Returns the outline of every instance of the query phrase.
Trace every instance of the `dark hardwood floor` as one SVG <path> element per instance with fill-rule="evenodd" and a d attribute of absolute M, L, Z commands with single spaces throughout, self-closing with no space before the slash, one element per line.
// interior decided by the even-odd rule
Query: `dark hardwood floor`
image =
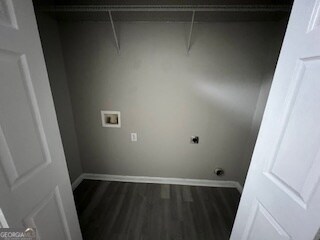
<path fill-rule="evenodd" d="M 84 180 L 74 192 L 75 200 L 82 232 L 85 240 L 174 240 L 224 240 L 229 238 L 239 201 L 240 195 L 236 189 L 232 188 L 223 188 L 154 184 L 111 182 L 104 181 Z"/>

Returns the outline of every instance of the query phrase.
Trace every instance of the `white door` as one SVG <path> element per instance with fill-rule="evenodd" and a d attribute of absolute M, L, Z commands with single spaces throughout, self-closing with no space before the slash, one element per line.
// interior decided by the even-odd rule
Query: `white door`
<path fill-rule="evenodd" d="M 0 0 L 0 206 L 9 226 L 18 228 L 23 227 L 36 227 L 41 240 L 58 240 L 69 239 L 78 240 L 82 239 L 78 221 L 63 150 L 43 55 L 37 28 L 33 6 L 31 0 Z"/>
<path fill-rule="evenodd" d="M 244 189 L 231 237 L 232 240 L 284 240 L 288 239 L 301 240 L 313 240 L 320 226 L 320 91 L 320 0 L 295 0 L 286 34 L 281 51 L 268 101 Z"/>

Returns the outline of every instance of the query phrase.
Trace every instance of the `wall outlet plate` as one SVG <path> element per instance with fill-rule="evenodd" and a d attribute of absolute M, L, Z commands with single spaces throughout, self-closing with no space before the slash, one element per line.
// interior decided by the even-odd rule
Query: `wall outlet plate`
<path fill-rule="evenodd" d="M 131 140 L 132 142 L 136 142 L 137 140 L 137 133 L 131 133 Z"/>

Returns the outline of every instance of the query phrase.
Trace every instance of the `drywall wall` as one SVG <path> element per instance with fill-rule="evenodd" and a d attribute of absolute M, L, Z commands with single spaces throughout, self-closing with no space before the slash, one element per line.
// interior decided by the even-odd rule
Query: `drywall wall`
<path fill-rule="evenodd" d="M 57 22 L 53 19 L 44 14 L 38 13 L 37 16 L 37 21 L 47 69 L 56 112 L 65 154 L 71 182 L 81 175 L 82 169 L 74 123 L 73 113 L 71 103 L 69 91 L 67 83 L 63 57 L 59 35 Z"/>
<path fill-rule="evenodd" d="M 266 104 L 271 86 L 275 69 L 280 51 L 286 28 L 288 20 L 284 19 L 278 23 L 276 27 L 273 28 L 272 39 L 271 44 L 268 45 L 268 51 L 266 55 L 263 71 L 261 85 L 259 95 L 257 102 L 255 111 L 252 120 L 251 131 L 247 141 L 247 147 L 244 153 L 242 163 L 241 175 L 239 181 L 243 186 L 251 160 L 252 155 L 257 138 L 261 123 Z"/>
<path fill-rule="evenodd" d="M 110 24 L 101 22 L 61 22 L 59 26 L 78 138 L 83 171 L 89 173 L 185 178 L 229 180 L 241 181 L 243 177 L 243 158 L 251 133 L 253 118 L 265 70 L 265 64 L 270 44 L 276 44 L 274 38 L 276 23 L 203 23 L 195 24 L 190 54 L 186 55 L 186 41 L 190 24 L 180 23 L 116 23 L 121 49 L 120 55 L 117 54 Z M 113 110 L 121 112 L 121 128 L 105 128 L 101 126 L 100 110 Z M 219 178 L 212 173 L 217 166 L 225 169 L 225 175 Z M 190 144 L 190 135 L 198 135 L 201 141 L 198 145 Z M 130 132 L 137 132 L 138 142 L 130 142 Z"/>

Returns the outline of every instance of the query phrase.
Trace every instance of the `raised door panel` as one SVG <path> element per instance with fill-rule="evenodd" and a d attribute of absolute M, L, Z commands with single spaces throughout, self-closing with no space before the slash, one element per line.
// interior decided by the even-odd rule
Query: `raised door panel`
<path fill-rule="evenodd" d="M 7 26 L 5 27 L 13 28 L 17 29 L 18 27 L 13 4 L 11 0 L 0 0 L 0 25 Z"/>
<path fill-rule="evenodd" d="M 50 155 L 40 115 L 39 110 L 30 75 L 26 56 L 22 54 L 0 49 L 0 70 L 1 74 L 0 97 L 0 125 L 1 161 L 10 187 L 13 189 L 22 183 L 28 178 L 51 162 Z"/>
<path fill-rule="evenodd" d="M 314 7 L 313 8 L 312 16 L 311 17 L 308 28 L 308 32 L 310 32 L 314 30 L 319 28 L 320 24 L 320 0 L 317 0 Z"/>
<path fill-rule="evenodd" d="M 319 109 L 320 95 L 320 83 L 319 79 L 320 73 L 320 58 L 315 57 L 313 58 L 301 59 L 298 63 L 294 81 L 287 99 L 289 103 L 285 115 L 283 131 L 275 148 L 275 152 L 265 174 L 276 184 L 286 192 L 303 207 L 306 208 L 314 190 L 318 183 L 320 176 L 320 157 L 319 153 L 320 145 L 320 128 L 311 128 L 320 122 L 320 113 Z"/>
<path fill-rule="evenodd" d="M 31 213 L 24 219 L 24 223 L 26 227 L 32 227 L 36 228 L 37 234 L 39 239 L 44 240 L 71 240 L 70 230 L 67 221 L 65 213 L 61 199 L 60 192 L 57 186 L 54 191 L 47 196 L 46 198 L 36 205 Z"/>
<path fill-rule="evenodd" d="M 291 239 L 289 235 L 272 216 L 263 206 L 260 202 L 255 202 L 251 210 L 251 216 L 246 226 L 246 230 L 244 231 L 244 235 L 242 236 L 242 240 L 258 240 L 256 239 L 263 240 L 287 240 Z"/>

